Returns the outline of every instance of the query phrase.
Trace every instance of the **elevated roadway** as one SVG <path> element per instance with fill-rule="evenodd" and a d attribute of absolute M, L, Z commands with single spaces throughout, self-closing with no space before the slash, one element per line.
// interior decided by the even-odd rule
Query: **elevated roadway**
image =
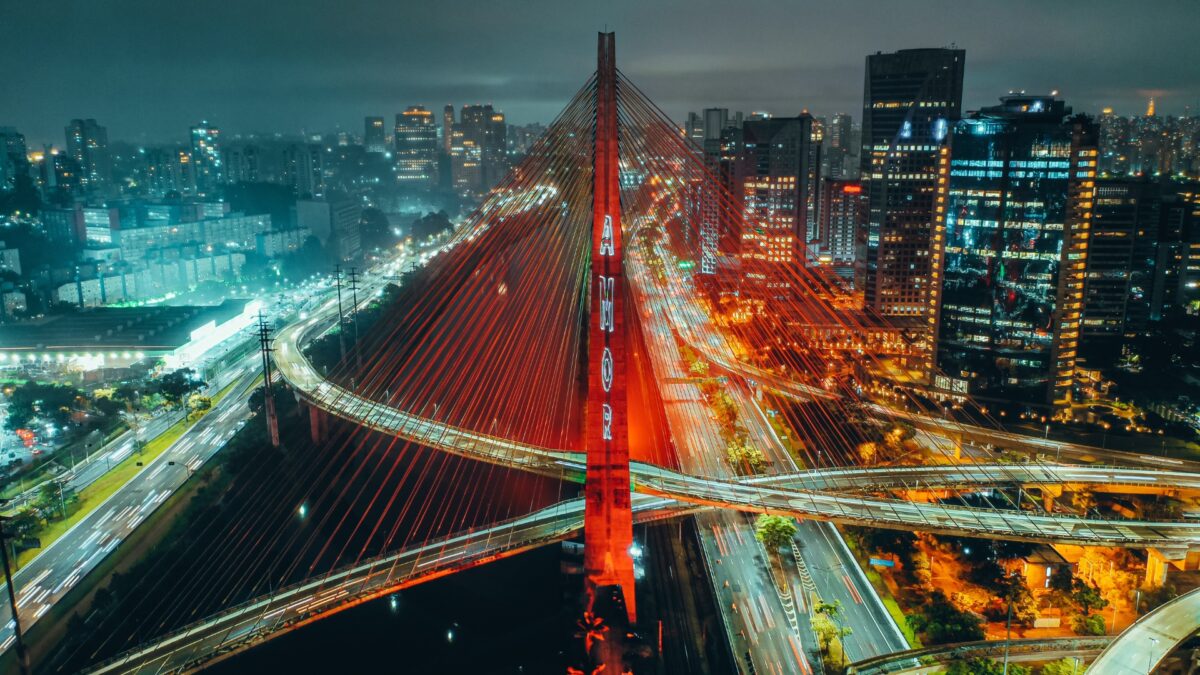
<path fill-rule="evenodd" d="M 830 493 L 822 490 L 723 480 L 687 475 L 655 466 L 635 463 L 631 468 L 634 490 L 698 504 L 855 524 L 971 536 L 1070 544 L 1160 548 L 1169 550 L 1200 548 L 1200 522 L 1105 520 L 1065 515 L 1045 515 Z M 281 330 L 276 343 L 276 359 L 282 376 L 313 406 L 359 425 L 458 455 L 582 483 L 585 466 L 582 454 L 541 448 L 453 426 L 405 412 L 364 397 L 322 378 L 298 349 L 304 337 L 332 320 L 320 311 L 309 318 Z"/>
<path fill-rule="evenodd" d="M 583 525 L 583 499 L 574 499 L 482 529 L 458 533 L 364 561 L 279 590 L 204 619 L 93 667 L 90 673 L 174 673 L 195 670 L 238 653 L 294 629 L 371 600 L 452 573 L 475 567 L 573 536 Z M 632 501 L 638 523 L 685 514 L 689 507 L 667 499 L 638 495 Z"/>
<path fill-rule="evenodd" d="M 853 663 L 848 668 L 848 673 L 855 675 L 877 675 L 929 673 L 942 672 L 948 663 L 974 658 L 1003 659 L 1007 650 L 1009 662 L 1043 662 L 1075 657 L 1080 660 L 1079 673 L 1083 672 L 1085 664 L 1097 655 L 1115 639 L 1110 636 L 1091 637 L 1035 638 L 1005 640 L 981 641 L 944 645 L 898 652 Z M 1098 672 L 1089 668 L 1088 672 Z"/>
<path fill-rule="evenodd" d="M 1100 655 L 1093 663 L 1087 672 L 1099 675 L 1145 675 L 1154 671 L 1162 661 L 1184 642 L 1200 630 L 1200 589 L 1196 589 L 1164 604 L 1142 617 L 1119 635 Z"/>

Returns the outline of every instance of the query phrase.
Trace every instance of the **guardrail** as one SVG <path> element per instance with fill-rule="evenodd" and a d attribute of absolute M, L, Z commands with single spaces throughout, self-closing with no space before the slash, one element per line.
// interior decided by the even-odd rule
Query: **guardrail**
<path fill-rule="evenodd" d="M 1037 638 L 1027 639 L 967 642 L 912 650 L 870 658 L 851 664 L 846 672 L 858 675 L 881 675 L 910 671 L 948 662 L 971 658 L 1004 658 L 1006 646 L 1009 659 L 1018 658 L 1026 661 L 1030 655 L 1046 656 L 1046 661 L 1073 655 L 1082 658 L 1098 654 L 1115 639 L 1111 636 L 1093 637 Z"/>

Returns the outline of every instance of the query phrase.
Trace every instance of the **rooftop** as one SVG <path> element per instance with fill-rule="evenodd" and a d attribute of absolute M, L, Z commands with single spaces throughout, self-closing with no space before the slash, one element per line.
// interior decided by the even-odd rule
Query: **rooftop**
<path fill-rule="evenodd" d="M 127 350 L 150 351 L 174 350 L 190 341 L 192 332 L 210 322 L 221 324 L 241 314 L 248 300 L 227 300 L 216 306 L 161 306 L 118 308 L 101 307 L 69 314 L 62 314 L 0 326 L 0 352 L 37 350 L 48 352 L 82 352 L 102 350 Z"/>

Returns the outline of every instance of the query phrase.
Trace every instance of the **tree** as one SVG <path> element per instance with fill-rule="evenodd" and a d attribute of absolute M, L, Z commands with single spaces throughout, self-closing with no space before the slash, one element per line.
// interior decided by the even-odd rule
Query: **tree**
<path fill-rule="evenodd" d="M 1067 657 L 1054 661 L 1049 662 L 1043 665 L 1040 671 L 1041 675 L 1076 675 L 1080 672 L 1081 666 L 1080 662 L 1076 659 Z"/>
<path fill-rule="evenodd" d="M 842 639 L 851 635 L 853 631 L 851 627 L 842 625 L 835 621 L 829 614 L 816 614 L 811 621 L 812 628 L 821 645 L 821 650 L 826 658 L 832 658 L 831 648 L 833 644 L 837 643 L 841 654 L 841 665 L 844 669 L 846 660 L 844 647 L 841 643 Z"/>
<path fill-rule="evenodd" d="M 124 404 L 111 397 L 98 397 L 93 400 L 93 407 L 104 416 L 108 418 L 116 418 L 119 414 L 125 410 Z"/>
<path fill-rule="evenodd" d="M 1085 616 L 1089 615 L 1093 609 L 1102 609 L 1106 607 L 1108 603 L 1096 588 L 1079 579 L 1074 579 L 1074 586 L 1071 597 L 1080 608 L 1081 613 Z"/>
<path fill-rule="evenodd" d="M 934 590 L 929 596 L 928 600 L 921 608 L 920 612 L 909 615 L 906 619 L 914 631 L 924 635 L 923 642 L 928 645 L 944 644 L 982 640 L 985 636 L 982 620 L 976 615 L 960 610 L 949 602 L 945 594 L 940 590 Z"/>
<path fill-rule="evenodd" d="M 367 249 L 390 247 L 396 240 L 387 216 L 377 208 L 367 207 L 362 210 L 360 225 L 362 246 Z"/>
<path fill-rule="evenodd" d="M 764 453 L 760 450 L 747 445 L 744 439 L 736 439 L 728 443 L 726 450 L 726 457 L 731 466 L 741 475 L 754 474 L 761 472 L 766 465 L 766 458 Z"/>
<path fill-rule="evenodd" d="M 1052 591 L 1065 595 L 1069 595 L 1073 592 L 1075 579 L 1072 569 L 1069 565 L 1059 565 L 1053 570 L 1048 582 L 1048 588 Z"/>
<path fill-rule="evenodd" d="M 452 224 L 446 212 L 440 211 L 436 213 L 429 213 L 413 222 L 410 230 L 414 239 L 419 241 L 434 236 L 452 228 Z"/>
<path fill-rule="evenodd" d="M 814 606 L 814 616 L 812 620 L 812 626 L 822 645 L 822 650 L 826 657 L 830 657 L 830 647 L 836 640 L 839 644 L 842 660 L 841 666 L 845 668 L 845 652 L 841 642 L 846 637 L 850 636 L 853 632 L 852 628 L 843 624 L 842 617 L 842 608 L 840 600 L 834 600 L 832 603 L 821 601 Z"/>
<path fill-rule="evenodd" d="M 192 394 L 188 400 L 188 406 L 190 413 L 199 416 L 205 412 L 212 408 L 212 398 L 198 394 Z"/>
<path fill-rule="evenodd" d="M 75 489 L 63 481 L 51 480 L 42 484 L 32 505 L 48 520 L 52 518 L 65 518 L 67 514 L 67 505 L 74 502 L 76 498 Z"/>
<path fill-rule="evenodd" d="M 19 511 L 7 519 L 4 523 L 4 527 L 6 535 L 15 539 L 25 538 L 31 536 L 41 525 L 42 519 L 34 509 L 28 507 Z"/>
<path fill-rule="evenodd" d="M 789 517 L 765 514 L 761 514 L 755 522 L 755 536 L 771 554 L 776 554 L 781 548 L 791 545 L 798 529 L 794 520 Z"/>
<path fill-rule="evenodd" d="M 1106 630 L 1105 621 L 1101 615 L 1077 615 L 1072 620 L 1072 628 L 1077 634 L 1097 636 L 1106 634 Z"/>
<path fill-rule="evenodd" d="M 26 428 L 35 417 L 39 417 L 59 426 L 65 426 L 70 420 L 71 411 L 82 396 L 82 392 L 72 387 L 58 384 L 42 384 L 31 380 L 23 384 L 15 387 L 8 398 L 8 416 L 5 425 L 11 430 Z"/>
<path fill-rule="evenodd" d="M 705 360 L 697 359 L 690 365 L 689 370 L 691 373 L 697 376 L 702 377 L 706 376 L 709 370 L 709 365 Z"/>
<path fill-rule="evenodd" d="M 157 379 L 156 385 L 158 392 L 171 404 L 178 407 L 191 393 L 202 389 L 205 383 L 198 379 L 194 370 L 190 368 L 182 368 L 166 374 Z"/>

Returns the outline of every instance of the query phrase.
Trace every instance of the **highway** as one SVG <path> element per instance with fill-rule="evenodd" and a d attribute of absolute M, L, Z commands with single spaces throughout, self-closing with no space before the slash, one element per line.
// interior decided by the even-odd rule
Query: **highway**
<path fill-rule="evenodd" d="M 957 533 L 1032 540 L 1125 545 L 1200 546 L 1200 526 L 1187 523 L 1142 523 L 1134 521 L 1102 521 L 1064 516 L 1047 516 L 904 502 L 825 493 L 828 483 L 820 489 L 803 489 L 689 475 L 636 463 L 632 470 L 637 490 L 697 504 L 729 507 L 753 512 L 772 511 L 808 518 Z M 322 310 L 283 330 L 277 341 L 277 361 L 284 376 L 295 388 L 323 409 L 366 426 L 463 456 L 494 462 L 581 482 L 584 469 L 581 455 L 527 446 L 415 416 L 366 399 L 326 381 L 316 374 L 298 350 L 303 338 L 333 323 L 328 302 Z M 691 453 L 701 471 L 709 472 L 720 450 L 712 448 L 712 439 L 688 438 L 675 439 L 682 457 Z M 722 530 L 719 521 L 710 541 L 720 555 L 733 540 L 746 547 L 746 539 Z M 941 469 L 931 466 L 915 477 L 910 471 L 902 480 L 934 480 Z M 849 473 L 863 469 L 838 470 L 818 479 L 853 481 L 859 478 Z M 769 628 L 764 619 L 773 612 L 758 612 L 746 621 L 751 628 Z M 1028 468 L 1023 479 L 1034 481 L 1050 478 L 1039 468 Z M 735 553 L 738 568 L 751 568 L 752 553 Z M 1111 480 L 1117 477 L 1112 468 L 1078 467 L 1083 471 L 1109 471 Z M 495 553 L 490 548 L 477 547 L 474 554 L 484 557 Z M 767 653 L 784 653 L 792 647 L 781 643 Z M 237 629 L 237 635 L 258 634 L 258 628 Z M 800 472 L 780 479 L 804 483 Z M 1013 465 L 1003 465 L 1006 472 L 1012 472 Z M 752 596 L 743 586 L 740 591 L 747 597 Z M 852 655 L 854 639 L 847 641 Z M 766 483 L 769 478 L 758 478 L 756 483 Z M 297 607 L 311 610 L 303 601 Z M 637 503 L 646 498 L 637 494 Z"/>
<path fill-rule="evenodd" d="M 200 466 L 224 445 L 248 414 L 245 402 L 262 364 L 256 351 L 226 372 L 235 388 L 170 446 L 131 479 L 14 575 L 22 629 L 26 631 L 124 540 Z M 0 651 L 8 649 L 15 640 L 10 610 L 6 602 L 0 605 Z M 132 445 L 119 444 L 108 452 L 119 453 L 112 460 L 114 464 L 133 451 Z M 93 462 L 92 466 L 103 468 L 103 464 Z"/>
<path fill-rule="evenodd" d="M 798 593 L 808 597 L 802 604 L 811 610 L 816 600 L 841 604 L 841 620 L 854 631 L 843 642 L 847 659 L 852 661 L 906 649 L 910 646 L 886 609 L 836 527 L 827 522 L 800 519 L 796 538 L 798 547 L 792 558 L 800 579 Z M 741 408 L 741 417 L 755 445 L 767 451 L 773 461 L 772 465 L 793 472 L 789 475 L 774 475 L 742 480 L 777 485 L 798 485 L 807 489 L 837 489 L 856 490 L 870 484 L 872 476 L 906 485 L 912 482 L 912 478 L 881 477 L 876 470 L 851 470 L 831 469 L 801 472 L 750 392 L 741 386 L 732 386 L 732 391 Z M 800 481 L 788 482 L 802 476 Z"/>
<path fill-rule="evenodd" d="M 747 673 L 752 663 L 754 672 L 776 675 L 809 675 L 815 670 L 806 653 L 815 643 L 807 624 L 797 610 L 797 601 L 804 597 L 791 586 L 781 593 L 767 566 L 767 553 L 755 536 L 754 527 L 745 514 L 724 510 L 703 512 L 697 516 L 697 528 L 712 590 L 721 609 L 728 643 L 740 668 Z M 658 383 L 680 467 L 690 473 L 731 479 L 733 474 L 724 456 L 724 444 L 717 425 L 709 416 L 709 408 L 697 384 L 687 379 L 674 337 L 661 312 L 651 311 L 644 315 L 643 332 L 652 368 Z M 634 284 L 635 294 L 643 289 Z M 644 308 L 648 302 L 640 299 Z"/>
<path fill-rule="evenodd" d="M 1142 617 L 1120 634 L 1100 655 L 1087 671 L 1096 675 L 1148 675 L 1177 647 L 1200 629 L 1200 588 L 1167 602 Z"/>
<path fill-rule="evenodd" d="M 70 529 L 13 575 L 23 630 L 27 631 L 125 539 L 194 472 L 219 450 L 250 414 L 246 402 L 261 371 L 261 355 L 254 350 L 231 367 L 222 369 L 209 384 L 208 391 L 214 394 L 232 383 L 235 388 L 177 439 L 173 444 Z M 64 476 L 76 490 L 86 487 L 133 453 L 137 432 L 130 430 Z M 152 418 L 141 427 L 140 435 L 142 442 L 150 442 L 180 419 L 173 411 Z M 0 652 L 7 650 L 15 641 L 8 603 L 0 603 Z M 246 338 L 241 335 L 216 346 L 210 353 L 223 353 Z M 297 288 L 290 292 L 294 297 L 306 297 L 307 289 Z"/>
<path fill-rule="evenodd" d="M 1200 522 L 1104 520 L 1067 515 L 1045 515 L 830 493 L 690 475 L 635 462 L 630 467 L 636 490 L 700 504 L 754 512 L 769 512 L 845 523 L 949 534 L 1067 544 L 1173 548 L 1200 548 Z M 458 455 L 579 482 L 583 480 L 585 465 L 581 454 L 544 449 L 461 428 L 402 411 L 361 396 L 321 378 L 297 347 L 302 337 L 322 324 L 319 313 L 282 330 L 276 342 L 276 359 L 281 374 L 298 392 L 319 408 L 361 425 Z M 702 449 L 707 456 L 719 456 L 724 447 Z M 676 438 L 677 449 L 686 442 Z"/>
<path fill-rule="evenodd" d="M 385 554 L 279 590 L 270 595 L 257 598 L 183 628 L 96 666 L 89 673 L 155 673 L 174 672 L 206 665 L 311 622 L 362 603 L 435 578 L 474 567 L 573 536 L 583 525 L 583 499 L 573 499 L 482 529 L 458 533 Z M 679 516 L 688 510 L 672 500 L 635 495 L 632 505 L 637 523 Z"/>

